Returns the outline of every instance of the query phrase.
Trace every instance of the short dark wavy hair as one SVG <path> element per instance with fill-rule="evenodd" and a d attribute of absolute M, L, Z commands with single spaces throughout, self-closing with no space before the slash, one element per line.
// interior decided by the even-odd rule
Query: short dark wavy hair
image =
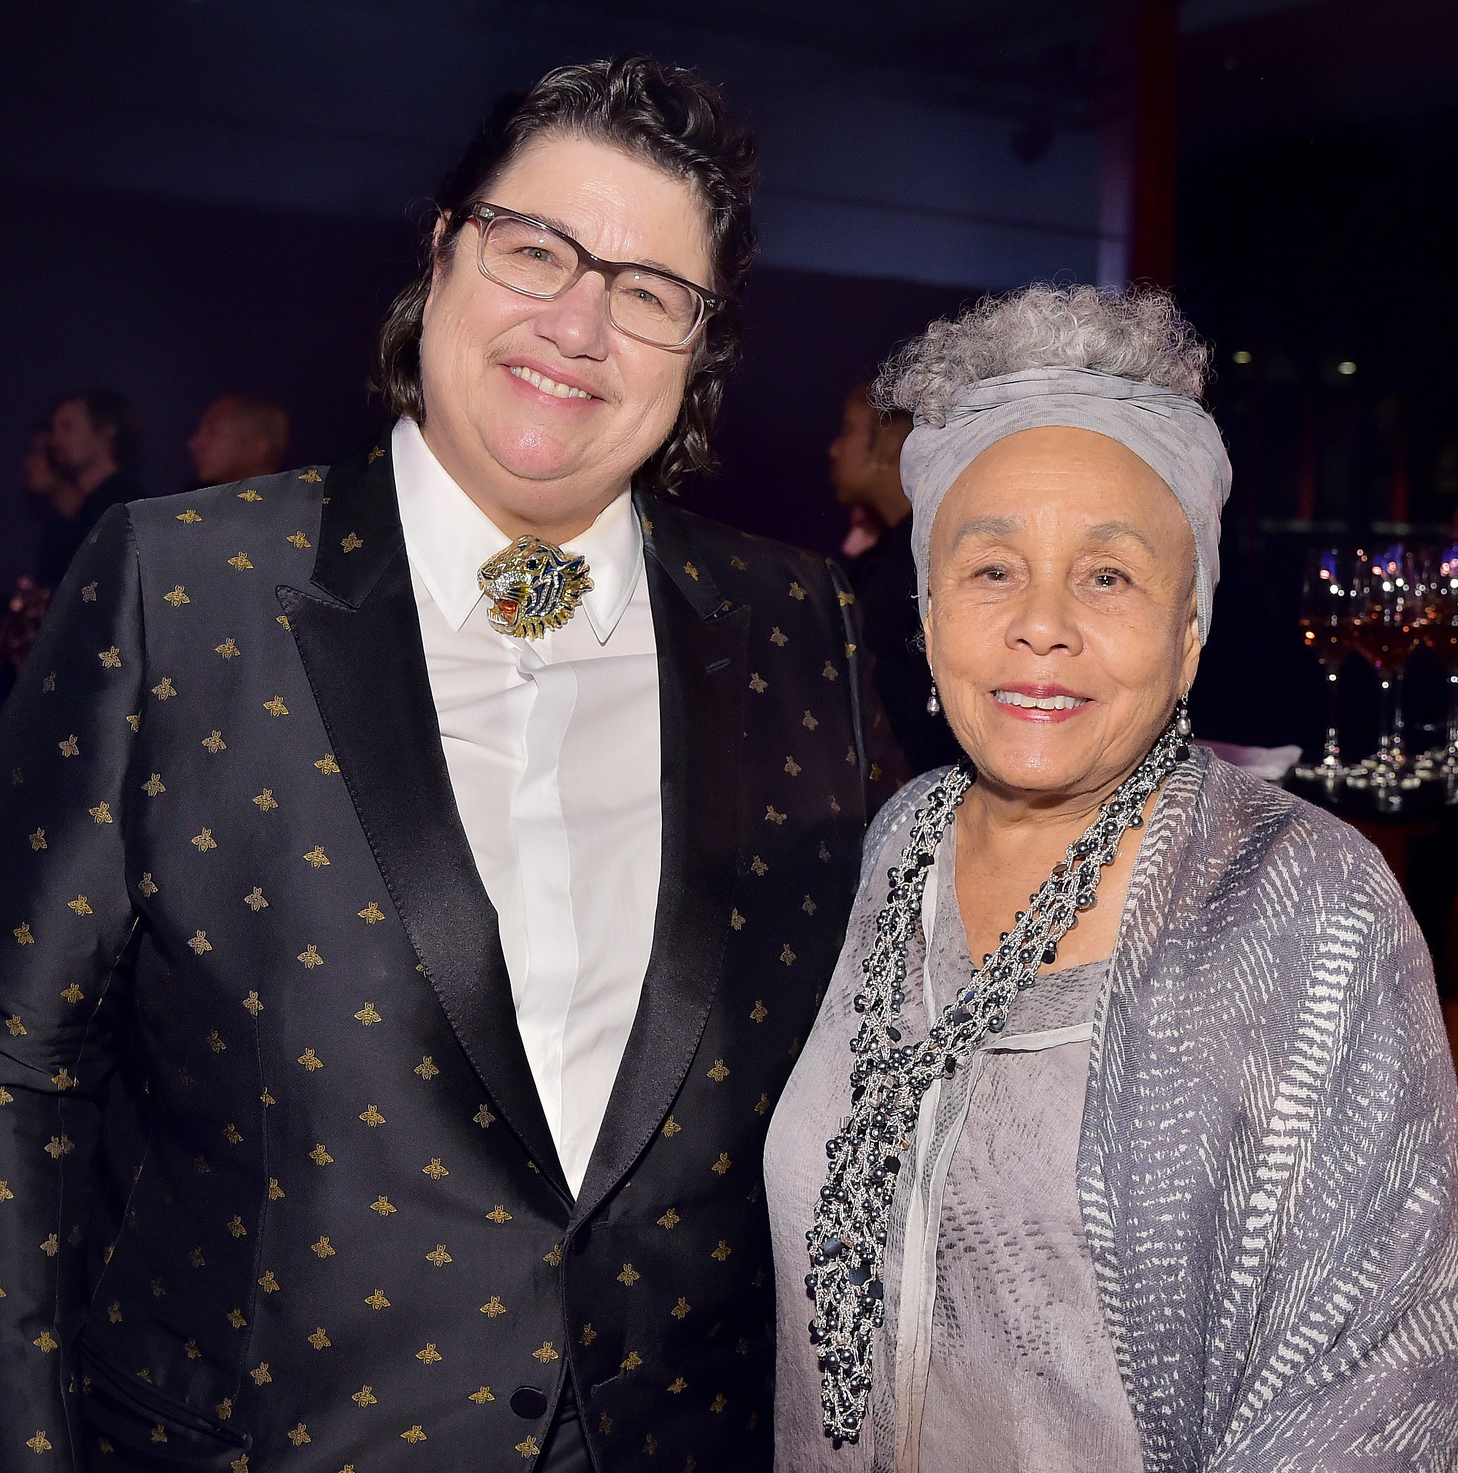
<path fill-rule="evenodd" d="M 142 437 L 140 425 L 129 401 L 116 390 L 98 388 L 80 392 L 65 394 L 53 401 L 51 415 L 63 404 L 75 402 L 83 406 L 94 431 L 112 430 L 113 434 L 111 449 L 112 457 L 120 470 L 129 474 L 135 473 L 141 457 Z"/>
<path fill-rule="evenodd" d="M 530 142 L 555 135 L 600 141 L 641 159 L 692 185 L 704 202 L 710 232 L 711 288 L 727 305 L 708 319 L 695 351 L 680 412 L 670 436 L 635 474 L 635 484 L 648 491 L 673 492 L 686 474 L 718 469 L 709 440 L 721 410 L 725 379 L 739 356 L 742 335 L 741 294 L 756 244 L 750 212 L 759 149 L 749 129 L 730 114 L 718 90 L 692 72 L 639 55 L 556 68 L 525 92 L 503 98 L 439 188 L 419 274 L 396 299 L 381 330 L 374 387 L 391 411 L 425 421 L 419 355 L 422 315 L 437 263 L 446 259 L 466 218 L 463 207 L 481 199 Z M 432 243 L 437 218 L 446 221 L 438 242 Z"/>

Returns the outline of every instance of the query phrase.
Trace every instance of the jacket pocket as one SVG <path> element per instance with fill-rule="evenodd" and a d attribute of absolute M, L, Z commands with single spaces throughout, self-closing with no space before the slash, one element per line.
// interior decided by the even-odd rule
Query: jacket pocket
<path fill-rule="evenodd" d="M 163 1464 L 232 1473 L 240 1456 L 251 1448 L 252 1440 L 248 1433 L 232 1429 L 123 1372 L 88 1346 L 83 1338 L 78 1349 L 83 1378 L 82 1406 L 87 1420 L 102 1434 L 129 1451 Z"/>

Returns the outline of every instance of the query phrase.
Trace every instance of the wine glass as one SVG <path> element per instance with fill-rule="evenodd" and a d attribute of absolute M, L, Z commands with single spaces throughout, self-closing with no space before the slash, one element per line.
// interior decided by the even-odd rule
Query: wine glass
<path fill-rule="evenodd" d="M 1316 656 L 1327 688 L 1327 722 L 1322 758 L 1318 764 L 1297 766 L 1296 776 L 1324 782 L 1331 790 L 1349 773 L 1340 756 L 1338 725 L 1338 683 L 1342 663 L 1352 647 L 1357 588 L 1353 560 L 1333 548 L 1309 550 L 1306 557 L 1298 624 L 1305 645 Z"/>
<path fill-rule="evenodd" d="M 1425 616 L 1421 632 L 1423 641 L 1444 669 L 1447 680 L 1446 744 L 1422 755 L 1421 763 L 1446 782 L 1448 803 L 1458 801 L 1458 542 L 1428 553 L 1425 574 Z"/>
<path fill-rule="evenodd" d="M 1385 795 L 1420 784 L 1406 760 L 1402 719 L 1402 680 L 1406 663 L 1420 640 L 1424 617 L 1422 602 L 1423 586 L 1415 551 L 1396 543 L 1360 567 L 1357 583 L 1357 616 L 1352 625 L 1354 647 L 1373 665 L 1381 687 L 1381 713 L 1378 752 L 1360 785 L 1369 786 Z"/>

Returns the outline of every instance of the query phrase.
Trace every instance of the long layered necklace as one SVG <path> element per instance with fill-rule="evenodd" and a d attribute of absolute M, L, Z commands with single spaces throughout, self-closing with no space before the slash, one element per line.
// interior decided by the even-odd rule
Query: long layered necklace
<path fill-rule="evenodd" d="M 1105 800 L 1093 822 L 1072 844 L 1008 931 L 918 1044 L 905 1043 L 897 1022 L 903 1005 L 909 943 L 921 913 L 926 879 L 942 837 L 975 777 L 965 766 L 952 769 L 935 784 L 916 813 L 900 861 L 890 869 L 888 900 L 877 916 L 873 944 L 862 964 L 864 980 L 853 1001 L 863 1020 L 852 1043 L 851 1113 L 825 1147 L 830 1164 L 807 1239 L 812 1268 L 805 1283 L 817 1309 L 809 1331 L 821 1361 L 823 1428 L 837 1442 L 857 1443 L 872 1387 L 874 1333 L 885 1322 L 883 1271 L 894 1186 L 915 1136 L 923 1096 L 936 1078 L 952 1076 L 990 1034 L 1001 1033 L 1016 994 L 1034 984 L 1040 968 L 1055 962 L 1059 943 L 1081 913 L 1094 907 L 1102 870 L 1113 861 L 1125 830 L 1142 827 L 1145 803 L 1179 762 L 1188 758 L 1189 721 L 1183 699 L 1169 725 L 1132 774 Z"/>

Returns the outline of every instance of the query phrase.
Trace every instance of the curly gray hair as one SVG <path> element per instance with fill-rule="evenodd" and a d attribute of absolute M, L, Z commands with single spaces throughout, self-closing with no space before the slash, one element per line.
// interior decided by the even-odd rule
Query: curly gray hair
<path fill-rule="evenodd" d="M 903 410 L 941 427 L 960 393 L 984 380 L 1036 368 L 1092 369 L 1168 389 L 1200 401 L 1206 380 L 1209 351 L 1166 291 L 1149 288 L 1103 289 L 1090 285 L 1059 286 L 1038 283 L 1003 295 L 987 296 L 954 320 L 942 319 L 895 352 L 884 364 L 871 390 L 872 403 L 885 410 Z"/>

